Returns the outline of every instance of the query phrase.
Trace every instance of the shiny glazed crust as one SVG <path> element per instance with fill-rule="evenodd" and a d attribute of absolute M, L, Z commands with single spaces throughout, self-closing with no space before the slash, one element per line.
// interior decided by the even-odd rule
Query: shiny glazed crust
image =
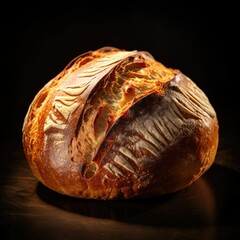
<path fill-rule="evenodd" d="M 57 76 L 46 84 L 35 97 L 30 105 L 23 124 L 23 145 L 26 157 L 33 173 L 37 179 L 49 188 L 59 193 L 79 198 L 98 199 L 104 200 L 149 197 L 174 192 L 186 187 L 199 178 L 211 166 L 214 161 L 218 145 L 218 121 L 215 111 L 204 92 L 190 79 L 180 71 L 166 67 L 154 59 L 152 55 L 143 51 L 127 51 L 110 47 L 106 47 L 97 50 L 88 52 L 77 57 Z"/>

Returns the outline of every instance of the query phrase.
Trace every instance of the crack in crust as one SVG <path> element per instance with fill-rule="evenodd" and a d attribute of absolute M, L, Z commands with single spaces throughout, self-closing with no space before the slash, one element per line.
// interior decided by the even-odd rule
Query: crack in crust
<path fill-rule="evenodd" d="M 140 53 L 136 56 L 132 56 L 131 59 L 127 59 L 116 67 L 110 74 L 104 77 L 86 103 L 82 112 L 79 124 L 79 130 L 77 135 L 72 142 L 72 148 L 77 149 L 73 153 L 72 161 L 79 162 L 89 162 L 93 160 L 106 135 L 121 116 L 138 101 L 145 97 L 153 92 L 155 92 L 162 95 L 167 82 L 174 76 L 173 72 L 162 65 L 152 60 L 143 59 Z M 86 148 L 90 151 L 85 151 Z"/>

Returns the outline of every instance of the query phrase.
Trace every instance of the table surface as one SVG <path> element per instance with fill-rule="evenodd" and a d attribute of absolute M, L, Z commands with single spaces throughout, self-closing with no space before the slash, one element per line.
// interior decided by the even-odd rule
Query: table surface
<path fill-rule="evenodd" d="M 187 240 L 240 239 L 240 198 L 239 194 L 240 172 L 239 167 L 222 163 L 230 158 L 224 151 L 218 151 L 215 164 L 199 179 L 189 187 L 178 192 L 155 198 L 142 200 L 120 201 L 103 201 L 76 199 L 58 194 L 50 190 L 37 181 L 32 174 L 24 156 L 23 151 L 19 148 L 9 154 L 8 147 L 4 147 L 1 170 L 0 181 L 0 221 L 1 239 L 31 239 L 35 240 L 42 239 L 62 239 L 66 240 L 77 239 L 112 239 L 137 239 L 158 239 L 171 240 L 182 239 Z"/>

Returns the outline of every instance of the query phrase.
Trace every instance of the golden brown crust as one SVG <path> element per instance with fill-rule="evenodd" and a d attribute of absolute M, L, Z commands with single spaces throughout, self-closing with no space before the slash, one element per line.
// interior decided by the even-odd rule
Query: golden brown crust
<path fill-rule="evenodd" d="M 60 74 L 50 81 L 41 89 L 32 102 L 26 115 L 23 127 L 23 145 L 26 156 L 33 173 L 39 181 L 54 191 L 74 197 L 100 199 L 104 200 L 115 199 L 125 199 L 139 197 L 148 197 L 173 192 L 188 186 L 202 175 L 213 163 L 218 145 L 218 123 L 216 114 L 207 97 L 194 82 L 178 70 L 167 68 L 157 61 L 147 52 L 121 50 L 116 48 L 107 47 L 78 56 Z"/>

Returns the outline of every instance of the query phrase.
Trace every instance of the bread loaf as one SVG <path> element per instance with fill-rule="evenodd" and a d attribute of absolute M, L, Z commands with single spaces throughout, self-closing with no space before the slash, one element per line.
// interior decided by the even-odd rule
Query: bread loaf
<path fill-rule="evenodd" d="M 168 68 L 156 60 L 150 53 L 143 51 L 128 51 L 111 47 L 104 47 L 78 56 L 68 64 L 64 70 L 51 80 L 38 92 L 30 105 L 23 124 L 23 146 L 27 161 L 35 177 L 48 188 L 61 194 L 79 198 L 104 200 L 125 199 L 156 196 L 177 191 L 190 185 L 213 165 L 218 145 L 218 131 L 219 127 L 216 113 L 207 96 L 193 81 L 178 69 Z"/>

